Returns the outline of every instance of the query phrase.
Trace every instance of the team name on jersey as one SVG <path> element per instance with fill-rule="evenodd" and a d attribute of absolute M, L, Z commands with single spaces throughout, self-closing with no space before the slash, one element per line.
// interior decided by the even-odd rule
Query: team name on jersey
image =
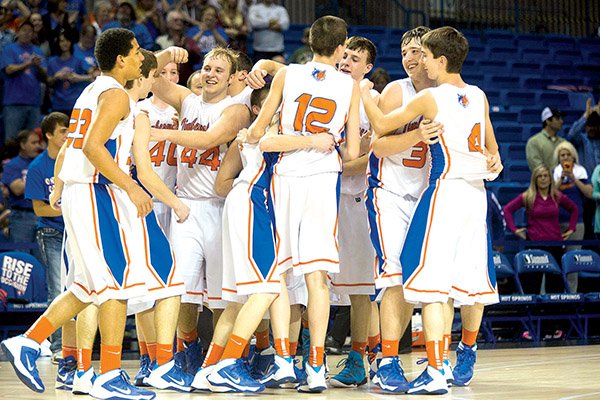
<path fill-rule="evenodd" d="M 194 118 L 191 122 L 187 118 L 183 118 L 181 122 L 182 131 L 183 130 L 188 130 L 205 131 L 209 129 L 210 124 L 202 125 L 202 124 L 198 122 L 198 118 Z"/>
<path fill-rule="evenodd" d="M 179 122 L 178 124 L 178 120 L 176 117 L 172 117 L 174 118 L 169 122 L 163 121 L 156 121 L 154 126 L 153 127 L 157 129 L 168 129 L 175 130 L 178 128 Z"/>

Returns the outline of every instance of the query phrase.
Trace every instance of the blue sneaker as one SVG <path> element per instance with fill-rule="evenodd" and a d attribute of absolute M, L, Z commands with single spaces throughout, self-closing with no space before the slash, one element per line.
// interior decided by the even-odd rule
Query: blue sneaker
<path fill-rule="evenodd" d="M 255 352 L 250 363 L 251 373 L 252 378 L 256 380 L 261 379 L 266 376 L 271 366 L 274 362 L 274 357 L 276 353 L 274 348 L 271 346 L 266 349 L 259 351 Z"/>
<path fill-rule="evenodd" d="M 95 374 L 93 366 L 86 371 L 76 371 L 73 382 L 72 393 L 78 395 L 85 395 L 89 394 L 92 388 L 97 375 Z"/>
<path fill-rule="evenodd" d="M 36 392 L 44 392 L 45 388 L 39 374 L 36 364 L 36 362 L 40 355 L 41 349 L 39 344 L 33 340 L 20 335 L 6 340 L 1 343 L 1 347 L 11 364 L 20 380 L 29 388 Z"/>
<path fill-rule="evenodd" d="M 243 392 L 256 393 L 264 391 L 265 386 L 252 378 L 248 373 L 241 359 L 226 359 L 218 362 L 212 371 L 207 377 L 207 379 L 211 387 L 211 391 L 218 392 Z"/>
<path fill-rule="evenodd" d="M 56 379 L 55 388 L 59 390 L 72 390 L 74 378 L 77 368 L 77 361 L 73 356 L 69 356 L 63 359 L 60 359 Z"/>
<path fill-rule="evenodd" d="M 301 349 L 303 360 L 304 363 L 308 363 L 309 359 L 310 351 L 310 333 L 309 328 L 302 328 L 301 332 L 301 336 L 302 344 Z"/>
<path fill-rule="evenodd" d="M 151 361 L 149 355 L 145 354 L 140 357 L 140 366 L 139 370 L 134 379 L 134 384 L 137 386 L 149 386 L 143 381 L 150 375 L 151 369 L 150 370 Z"/>
<path fill-rule="evenodd" d="M 294 361 L 292 357 L 282 357 L 278 355 L 274 355 L 274 363 L 272 364 L 264 378 L 259 382 L 269 388 L 278 388 L 282 385 L 296 380 L 296 376 L 294 370 Z"/>
<path fill-rule="evenodd" d="M 173 359 L 167 363 L 159 366 L 154 362 L 150 375 L 146 378 L 145 383 L 157 389 L 169 389 L 182 392 L 191 392 L 191 385 L 194 378 L 192 375 L 185 373 L 181 370 L 181 365 L 177 363 Z"/>
<path fill-rule="evenodd" d="M 382 357 L 381 348 L 381 344 L 379 343 L 372 349 L 368 349 L 367 357 L 369 364 L 369 379 L 373 380 L 377 372 Z"/>
<path fill-rule="evenodd" d="M 203 348 L 199 340 L 192 342 L 184 342 L 184 346 L 185 362 L 186 366 L 185 371 L 190 374 L 195 374 L 200 368 L 202 364 L 203 358 Z"/>
<path fill-rule="evenodd" d="M 373 379 L 373 383 L 377 384 L 382 390 L 393 392 L 406 392 L 409 386 L 409 383 L 404 375 L 404 372 L 400 364 L 400 359 L 396 356 L 392 357 L 386 357 L 381 360 L 379 367 Z"/>
<path fill-rule="evenodd" d="M 446 394 L 448 391 L 447 383 L 442 370 L 438 370 L 430 365 L 428 365 L 421 375 L 411 382 L 410 382 L 408 390 L 405 392 L 408 394 Z"/>
<path fill-rule="evenodd" d="M 461 342 L 460 342 L 456 351 L 457 357 L 457 361 L 453 371 L 453 378 L 451 383 L 457 386 L 468 386 L 473 378 L 474 370 L 474 366 L 476 362 L 476 355 L 477 345 L 468 346 Z"/>
<path fill-rule="evenodd" d="M 330 379 L 330 382 L 333 387 L 348 388 L 361 386 L 367 382 L 363 357 L 357 351 L 350 351 L 350 352 L 347 358 L 342 360 L 338 363 L 338 367 L 345 364 L 343 369 L 335 376 Z"/>
<path fill-rule="evenodd" d="M 116 369 L 107 372 L 96 377 L 89 395 L 97 399 L 106 400 L 150 400 L 155 398 L 157 394 L 152 391 L 136 387 L 137 386 L 132 385 L 126 372 L 120 369 Z"/>
<path fill-rule="evenodd" d="M 189 373 L 187 370 L 187 365 L 184 352 L 175 352 L 174 357 L 175 362 L 179 364 L 183 372 Z"/>

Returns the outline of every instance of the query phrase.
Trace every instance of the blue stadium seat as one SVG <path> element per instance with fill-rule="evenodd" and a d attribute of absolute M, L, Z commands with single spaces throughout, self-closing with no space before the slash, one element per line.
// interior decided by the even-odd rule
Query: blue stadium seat
<path fill-rule="evenodd" d="M 506 154 L 501 154 L 505 159 L 506 157 L 510 160 L 517 160 L 526 161 L 526 155 L 525 150 L 526 144 L 521 142 L 517 142 L 513 143 L 506 144 Z"/>
<path fill-rule="evenodd" d="M 503 75 L 493 75 L 487 74 L 485 78 L 486 88 L 495 88 L 499 89 L 514 88 L 515 90 L 520 87 L 519 83 L 519 79 L 518 77 Z"/>
<path fill-rule="evenodd" d="M 568 49 L 570 50 L 556 50 L 554 53 L 554 60 L 558 62 L 569 62 L 571 63 L 578 62 L 582 61 L 582 55 L 580 51 L 572 49 Z"/>
<path fill-rule="evenodd" d="M 401 56 L 393 55 L 385 55 L 381 56 L 378 56 L 376 60 L 376 65 L 377 67 L 381 67 L 387 70 L 391 69 L 395 69 L 399 67 L 402 67 L 402 58 Z"/>
<path fill-rule="evenodd" d="M 535 104 L 536 96 L 536 92 L 532 91 L 505 90 L 504 90 L 502 92 L 502 101 L 504 105 L 509 106 L 529 106 Z"/>
<path fill-rule="evenodd" d="M 389 28 L 387 29 L 388 33 L 388 38 L 387 36 L 388 41 L 395 42 L 400 42 L 403 35 L 407 30 L 403 28 Z"/>
<path fill-rule="evenodd" d="M 502 253 L 495 251 L 493 253 L 493 260 L 497 278 L 515 278 L 515 272 L 511 263 L 508 257 Z"/>
<path fill-rule="evenodd" d="M 596 76 L 600 75 L 600 65 L 596 64 L 580 63 L 575 63 L 574 65 L 575 73 L 585 76 Z"/>
<path fill-rule="evenodd" d="M 534 273 L 540 273 L 562 275 L 562 272 L 560 267 L 552 255 L 546 251 L 535 249 L 525 250 L 516 253 L 514 260 L 514 265 L 516 273 L 516 278 L 517 288 L 521 294 L 524 294 L 521 282 L 523 275 Z"/>
<path fill-rule="evenodd" d="M 548 91 L 540 92 L 537 102 L 544 107 L 548 106 L 549 107 L 555 107 L 559 109 L 564 109 L 568 108 L 570 104 L 568 94 L 564 92 Z"/>
<path fill-rule="evenodd" d="M 585 81 L 584 77 L 572 76 L 567 78 L 563 77 L 555 79 L 554 78 L 553 84 L 556 85 L 563 85 L 568 86 L 570 85 L 575 86 L 579 86 L 584 85 Z"/>
<path fill-rule="evenodd" d="M 546 46 L 553 49 L 558 50 L 579 50 L 579 44 L 575 38 L 569 36 L 563 35 L 546 35 Z"/>
<path fill-rule="evenodd" d="M 390 76 L 392 80 L 396 80 L 405 78 L 408 76 L 407 75 L 404 69 L 403 69 L 401 65 L 399 68 L 390 69 L 387 71 Z"/>
<path fill-rule="evenodd" d="M 542 130 L 542 123 L 540 122 L 536 122 L 538 123 L 524 124 L 523 140 L 525 141 L 530 137 L 538 133 Z"/>
<path fill-rule="evenodd" d="M 467 56 L 468 61 L 469 60 L 478 61 L 486 58 L 487 56 L 487 50 L 485 47 L 481 46 L 473 46 L 469 48 L 469 52 Z"/>
<path fill-rule="evenodd" d="M 376 26 L 354 26 L 349 29 L 348 36 L 362 36 L 367 38 L 374 42 L 376 46 L 380 43 L 387 40 L 389 37 L 389 35 L 386 27 Z M 399 43 L 399 39 L 397 42 Z"/>
<path fill-rule="evenodd" d="M 487 60 L 500 61 L 504 62 L 507 60 L 511 60 L 515 58 L 519 53 L 518 49 L 511 47 L 492 47 L 488 46 Z"/>
<path fill-rule="evenodd" d="M 526 76 L 528 75 L 520 77 L 522 89 L 534 89 L 538 90 L 547 88 L 547 86 L 553 83 L 552 79 L 541 78 L 532 76 Z"/>
<path fill-rule="evenodd" d="M 475 60 L 474 60 L 469 59 L 465 60 L 462 67 L 461 74 L 477 74 L 479 73 L 479 69 Z"/>
<path fill-rule="evenodd" d="M 481 73 L 473 73 L 475 74 L 468 73 L 464 73 L 466 74 L 461 74 L 461 75 L 463 79 L 467 84 L 474 85 L 481 87 L 483 87 L 485 83 L 485 75 Z"/>
<path fill-rule="evenodd" d="M 299 41 L 302 39 L 304 30 L 307 27 L 309 27 L 309 25 L 301 24 L 290 24 L 289 28 L 288 30 L 284 32 L 284 39 L 286 40 L 295 41 Z"/>
<path fill-rule="evenodd" d="M 515 37 L 512 33 L 505 31 L 501 31 L 487 30 L 485 33 L 485 41 L 489 47 L 513 47 L 515 42 Z"/>
<path fill-rule="evenodd" d="M 494 131 L 497 141 L 501 143 L 514 142 L 521 140 L 522 134 L 522 126 L 517 123 L 499 123 L 494 126 Z"/>
<path fill-rule="evenodd" d="M 400 41 L 384 41 L 375 44 L 378 46 L 378 51 L 381 51 L 381 55 L 394 56 L 400 56 L 401 58 L 401 46 Z"/>
<path fill-rule="evenodd" d="M 505 166 L 504 174 L 504 178 L 512 182 L 518 182 L 525 183 L 529 182 L 531 177 L 531 173 L 528 166 L 526 161 L 512 160 Z"/>
<path fill-rule="evenodd" d="M 497 185 L 496 194 L 499 202 L 503 207 L 509 202 L 527 189 L 528 184 L 520 183 L 506 182 L 502 182 Z"/>
<path fill-rule="evenodd" d="M 587 51 L 582 49 L 582 54 L 583 60 L 587 63 L 592 64 L 596 64 L 600 63 L 600 52 L 592 51 Z"/>
<path fill-rule="evenodd" d="M 493 123 L 500 122 L 517 122 L 518 120 L 518 115 L 516 112 L 498 111 L 499 112 L 494 112 L 490 113 L 490 116 Z M 490 99 L 490 95 L 491 91 L 489 91 L 488 93 L 487 91 L 488 99 L 490 105 L 494 105 L 493 104 Z M 499 96 L 499 91 L 498 94 Z"/>
<path fill-rule="evenodd" d="M 478 63 L 481 72 L 485 74 L 496 73 L 505 73 L 508 69 L 506 61 L 488 59 L 486 60 L 480 60 Z"/>
<path fill-rule="evenodd" d="M 527 62 L 514 62 L 510 68 L 511 74 L 514 76 L 520 76 L 524 75 L 535 76 L 539 76 L 541 72 L 541 67 L 539 64 Z"/>
<path fill-rule="evenodd" d="M 541 106 L 540 109 L 522 109 L 520 113 L 520 115 L 519 122 L 527 124 L 531 124 L 539 122 L 541 123 L 540 118 L 541 120 Z M 535 104 L 535 101 L 530 104 Z"/>
<path fill-rule="evenodd" d="M 478 46 L 483 46 L 483 42 L 482 37 L 480 32 L 463 32 L 469 43 L 469 47 Z"/>
<path fill-rule="evenodd" d="M 567 275 L 571 273 L 578 273 L 580 283 L 587 281 L 585 287 L 595 287 L 594 292 L 600 292 L 600 270 L 600 256 L 592 250 L 572 250 L 565 253 L 562 257 L 562 265 L 563 279 L 566 287 L 568 287 L 570 292 L 575 292 L 570 288 Z M 593 279 L 596 285 L 589 285 Z"/>
<path fill-rule="evenodd" d="M 544 62 L 551 62 L 553 59 L 552 52 L 550 49 L 543 47 L 536 47 L 532 48 L 528 47 L 520 48 L 521 60 L 525 62 L 533 62 L 537 63 Z"/>
<path fill-rule="evenodd" d="M 515 41 L 518 47 L 523 48 L 539 48 L 544 47 L 545 43 L 544 35 L 528 34 L 522 34 L 516 36 Z"/>
<path fill-rule="evenodd" d="M 600 53 L 600 38 L 596 37 L 594 38 L 583 38 L 579 39 L 579 45 L 581 50 L 584 51 L 590 51 Z"/>
<path fill-rule="evenodd" d="M 566 64 L 550 63 L 543 66 L 543 76 L 546 78 L 553 79 L 565 77 L 566 78 L 570 77 L 573 73 L 573 70 L 570 65 Z"/>

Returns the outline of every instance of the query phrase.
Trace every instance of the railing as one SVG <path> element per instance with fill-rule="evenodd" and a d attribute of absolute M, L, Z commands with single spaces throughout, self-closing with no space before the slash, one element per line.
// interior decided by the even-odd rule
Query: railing
<path fill-rule="evenodd" d="M 461 29 L 477 30 L 482 29 L 500 29 L 523 33 L 539 33 L 543 34 L 554 33 L 582 37 L 597 36 L 600 23 L 600 1 L 596 0 L 411 0 L 282 0 L 281 4 L 288 8 L 293 23 L 310 24 L 314 19 L 326 14 L 337 15 L 343 18 L 351 25 L 372 25 L 405 28 L 412 28 L 419 25 L 427 25 L 434 28 L 445 25 L 451 25 Z"/>

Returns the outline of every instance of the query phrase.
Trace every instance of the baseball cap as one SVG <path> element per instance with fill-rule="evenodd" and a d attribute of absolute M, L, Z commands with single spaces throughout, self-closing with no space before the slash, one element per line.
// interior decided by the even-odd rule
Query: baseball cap
<path fill-rule="evenodd" d="M 541 121 L 543 122 L 550 118 L 555 117 L 557 117 L 562 118 L 562 114 L 559 110 L 555 108 L 546 107 L 542 110 L 541 117 Z"/>

